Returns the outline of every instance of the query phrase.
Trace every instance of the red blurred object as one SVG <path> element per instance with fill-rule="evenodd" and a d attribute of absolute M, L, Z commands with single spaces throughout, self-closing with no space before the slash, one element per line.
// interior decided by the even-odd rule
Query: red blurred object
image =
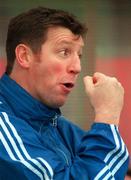
<path fill-rule="evenodd" d="M 6 65 L 5 60 L 1 59 L 0 59 L 0 78 L 5 71 L 5 63 Z"/>

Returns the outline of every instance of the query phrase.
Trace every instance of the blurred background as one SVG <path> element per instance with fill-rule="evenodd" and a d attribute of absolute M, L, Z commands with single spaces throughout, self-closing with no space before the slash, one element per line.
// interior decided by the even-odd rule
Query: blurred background
<path fill-rule="evenodd" d="M 20 1 L 16 0 L 0 0 L 0 76 L 3 74 L 6 63 L 5 45 L 8 22 L 11 17 L 16 15 L 30 8 L 38 6 L 46 6 L 46 7 L 63 9 L 75 14 L 78 18 L 80 20 L 87 24 L 88 30 L 88 34 L 85 40 L 85 44 L 84 53 L 82 60 L 82 72 L 78 80 L 77 85 L 70 96 L 67 102 L 62 109 L 62 111 L 67 118 L 76 123 L 85 129 L 89 129 L 93 121 L 94 117 L 94 113 L 92 108 L 88 101 L 88 99 L 85 94 L 83 83 L 83 77 L 88 74 L 88 75 L 92 75 L 94 72 L 99 71 L 111 76 L 116 76 L 120 80 L 123 85 L 125 89 L 125 102 L 123 110 L 121 115 L 120 128 L 121 133 L 123 138 L 127 145 L 130 153 L 131 153 L 131 0 L 24 0 Z"/>

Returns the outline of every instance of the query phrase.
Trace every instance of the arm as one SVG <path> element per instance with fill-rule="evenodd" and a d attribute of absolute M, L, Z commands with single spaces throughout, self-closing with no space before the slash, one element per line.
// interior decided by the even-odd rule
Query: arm
<path fill-rule="evenodd" d="M 124 180 L 125 175 L 128 167 L 128 152 L 124 143 L 121 137 L 120 136 L 117 126 L 116 126 L 112 124 L 111 125 L 102 123 L 94 123 L 90 131 L 85 134 L 82 139 L 80 148 L 79 148 L 78 152 L 78 156 L 79 158 L 74 162 L 76 162 L 75 166 L 79 166 L 78 170 L 77 170 L 80 174 L 79 169 L 82 171 L 83 169 L 85 172 L 85 176 L 83 176 L 83 180 L 86 180 L 87 176 L 89 180 L 96 180 L 111 179 Z M 83 172 L 81 175 L 82 176 Z"/>
<path fill-rule="evenodd" d="M 101 179 L 105 177 L 112 177 L 118 179 L 124 179 L 126 172 L 128 164 L 128 152 L 122 139 L 120 136 L 118 129 L 120 114 L 122 109 L 123 103 L 124 90 L 120 83 L 118 82 L 116 78 L 112 78 L 100 73 L 95 73 L 93 77 L 85 76 L 84 80 L 86 92 L 94 109 L 95 113 L 95 123 L 92 128 L 89 132 L 83 139 L 81 149 L 84 149 L 84 152 L 88 154 L 88 160 L 90 164 L 88 171 L 89 173 L 89 177 L 95 179 Z M 95 174 L 97 171 L 97 175 Z"/>
<path fill-rule="evenodd" d="M 66 177 L 66 179 L 75 180 L 80 180 L 78 179 L 87 180 L 103 180 L 104 178 L 108 180 L 110 179 L 123 180 L 127 170 L 128 166 L 128 156 L 129 158 L 128 152 L 124 143 L 119 133 L 118 128 L 117 126 L 113 124 L 99 123 L 94 123 L 91 128 L 90 130 L 85 132 L 75 125 L 71 124 L 70 123 L 67 127 L 67 124 L 63 122 L 63 128 L 61 125 L 61 133 L 63 137 L 66 137 L 65 141 L 68 145 L 68 149 L 71 149 L 71 153 L 73 150 L 71 164 L 65 168 L 63 170 L 63 176 L 60 178 Z M 67 136 L 68 133 L 68 138 Z"/>
<path fill-rule="evenodd" d="M 24 174 L 21 169 L 23 169 L 20 163 L 14 161 L 10 161 L 3 159 L 5 160 L 1 159 L 0 160 L 0 179 L 3 180 L 1 179 L 5 180 L 4 179 L 8 180 L 15 179 L 24 180 L 28 180 L 26 176 Z"/>
<path fill-rule="evenodd" d="M 62 135 L 65 132 L 64 137 L 66 137 L 65 133 L 71 136 L 66 139 L 66 143 L 70 140 L 70 142 L 65 144 L 69 144 L 69 149 L 73 149 L 74 155 L 71 166 L 67 168 L 69 176 L 70 177 L 66 179 L 77 180 L 81 179 L 84 180 L 104 180 L 102 179 L 110 180 L 108 179 L 124 180 L 125 175 L 128 168 L 128 163 L 129 157 L 127 149 L 120 135 L 118 128 L 120 114 L 123 104 L 123 99 L 124 91 L 121 85 L 115 78 L 111 78 L 99 73 L 95 73 L 94 77 L 87 77 L 84 79 L 87 93 L 94 108 L 96 114 L 94 123 L 89 131 L 85 132 L 78 128 L 73 125 L 69 128 L 63 125 Z M 66 131 L 64 131 L 64 127 L 66 127 Z"/>

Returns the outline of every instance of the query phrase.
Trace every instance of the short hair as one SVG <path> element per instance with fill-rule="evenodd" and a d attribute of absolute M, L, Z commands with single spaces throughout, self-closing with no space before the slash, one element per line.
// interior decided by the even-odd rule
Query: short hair
<path fill-rule="evenodd" d="M 67 28 L 72 31 L 75 35 L 80 35 L 82 36 L 86 34 L 87 30 L 86 26 L 78 21 L 76 17 L 70 13 L 62 10 L 46 8 L 44 7 L 39 7 L 28 10 L 27 12 L 22 13 L 15 17 L 10 20 L 8 28 L 6 44 L 7 63 L 6 72 L 8 74 L 10 74 L 12 70 L 14 64 L 15 58 L 15 49 L 18 44 L 22 43 L 26 44 L 31 48 L 34 53 L 38 52 L 41 48 L 41 46 L 46 40 L 46 36 L 49 28 L 52 27 L 59 26 Z"/>

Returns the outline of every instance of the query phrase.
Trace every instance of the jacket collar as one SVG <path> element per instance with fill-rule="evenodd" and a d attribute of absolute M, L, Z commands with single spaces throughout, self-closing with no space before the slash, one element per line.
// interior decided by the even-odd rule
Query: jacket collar
<path fill-rule="evenodd" d="M 8 101 L 8 103 L 11 107 L 12 110 L 16 116 L 30 122 L 34 120 L 35 121 L 44 123 L 48 123 L 51 120 L 57 115 L 59 116 L 60 115 L 60 111 L 59 109 L 55 109 L 48 107 L 36 99 L 32 97 L 29 93 L 8 76 L 9 75 L 4 74 L 0 82 L 0 88 L 2 91 L 0 92 L 4 98 Z"/>

